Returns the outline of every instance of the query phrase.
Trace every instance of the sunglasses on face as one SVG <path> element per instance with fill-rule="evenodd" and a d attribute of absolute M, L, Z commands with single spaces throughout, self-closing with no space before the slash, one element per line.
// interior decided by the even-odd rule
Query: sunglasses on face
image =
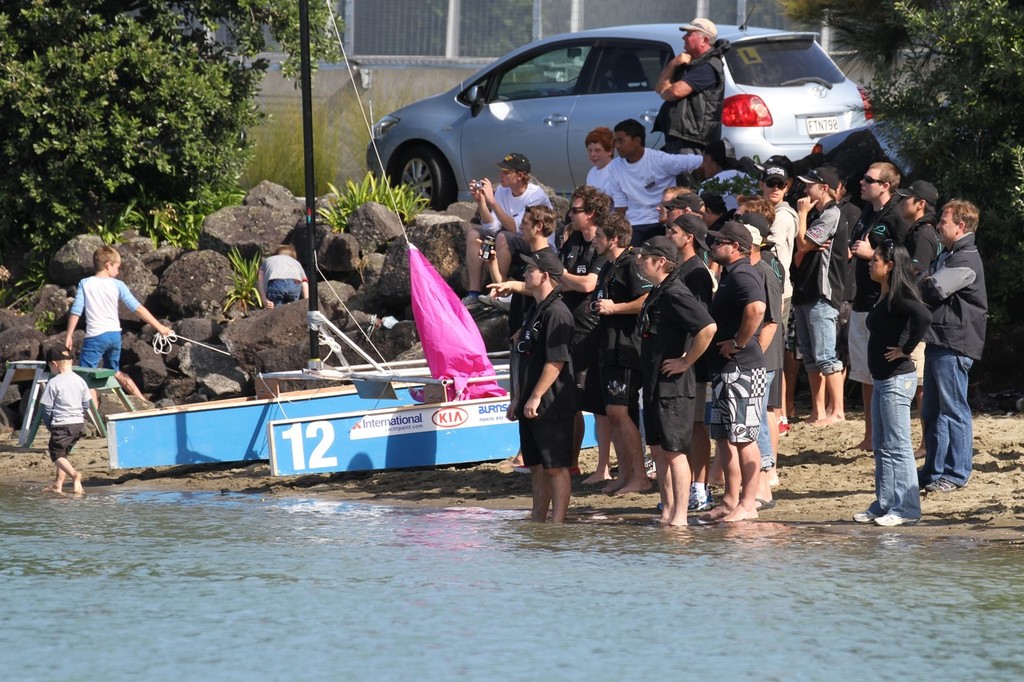
<path fill-rule="evenodd" d="M 585 213 L 586 209 L 582 207 L 571 207 L 569 210 L 570 213 L 577 214 Z"/>
<path fill-rule="evenodd" d="M 868 175 L 864 175 L 862 178 L 862 182 L 870 185 L 873 184 L 878 184 L 884 182 L 884 181 L 872 177 Z"/>
<path fill-rule="evenodd" d="M 786 186 L 786 182 L 782 180 L 774 178 L 769 179 L 762 181 L 765 186 L 769 188 L 776 189 L 781 189 Z"/>

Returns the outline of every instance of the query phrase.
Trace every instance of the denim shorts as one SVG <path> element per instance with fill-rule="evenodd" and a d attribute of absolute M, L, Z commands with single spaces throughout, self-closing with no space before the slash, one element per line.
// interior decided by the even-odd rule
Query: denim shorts
<path fill-rule="evenodd" d="M 120 371 L 121 337 L 121 332 L 107 332 L 91 337 L 86 337 L 83 342 L 78 364 L 83 367 L 95 368 L 100 366 L 101 359 L 105 367 L 116 371 Z"/>
<path fill-rule="evenodd" d="M 266 288 L 268 301 L 274 302 L 275 306 L 299 300 L 302 291 L 301 282 L 295 280 L 285 279 L 275 279 L 268 282 Z"/>

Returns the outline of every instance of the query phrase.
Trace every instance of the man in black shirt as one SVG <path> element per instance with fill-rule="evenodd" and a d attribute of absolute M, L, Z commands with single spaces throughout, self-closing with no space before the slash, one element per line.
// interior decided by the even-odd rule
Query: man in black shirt
<path fill-rule="evenodd" d="M 579 452 L 585 429 L 582 411 L 592 411 L 602 407 L 599 402 L 588 401 L 585 390 L 586 376 L 589 371 L 597 372 L 598 334 L 598 316 L 590 307 L 590 297 L 596 288 L 599 274 L 607 259 L 606 254 L 599 254 L 595 242 L 598 225 L 611 210 L 611 200 L 607 195 L 591 186 L 583 185 L 574 191 L 569 208 L 571 231 L 559 252 L 565 271 L 561 278 L 563 290 L 562 300 L 573 314 L 575 327 L 573 364 L 578 393 L 577 405 L 578 409 L 574 426 L 575 452 L 572 468 L 578 474 Z M 584 483 L 591 484 L 611 479 L 608 464 L 610 437 L 607 428 L 599 428 L 597 435 L 599 451 L 599 467 Z"/>
<path fill-rule="evenodd" d="M 635 321 L 652 286 L 638 272 L 636 260 L 629 245 L 632 237 L 632 229 L 625 217 L 613 212 L 606 217 L 595 238 L 598 252 L 607 257 L 608 263 L 601 271 L 594 302 L 594 309 L 599 316 L 599 348 L 600 388 L 619 464 L 619 476 L 604 489 L 609 494 L 624 494 L 647 491 L 650 487 L 644 465 L 642 444 L 638 428 L 639 414 L 639 394 L 641 377 L 640 344 Z"/>
<path fill-rule="evenodd" d="M 571 482 L 568 470 L 572 460 L 573 442 L 572 425 L 575 413 L 575 384 L 572 374 L 572 341 L 574 333 L 572 314 L 560 299 L 557 279 L 565 271 L 556 254 L 548 249 L 520 255 L 527 268 L 525 275 L 525 292 L 533 297 L 535 303 L 527 314 L 513 352 L 518 356 L 516 389 L 510 399 L 508 418 L 519 422 L 521 449 L 526 466 L 530 468 L 533 480 L 533 503 L 531 521 L 544 523 L 550 510 L 552 523 L 564 522 L 571 495 Z"/>
<path fill-rule="evenodd" d="M 703 394 L 698 399 L 692 368 L 710 344 L 716 328 L 704 305 L 699 302 L 679 278 L 670 276 L 678 258 L 678 251 L 670 238 L 658 236 L 645 242 L 638 253 L 640 271 L 653 286 L 639 317 L 641 345 L 645 434 L 657 468 L 662 501 L 661 523 L 678 526 L 687 525 L 691 472 L 687 457 L 690 450 L 694 413 L 704 407 Z"/>
<path fill-rule="evenodd" d="M 891 239 L 902 244 L 909 228 L 902 216 L 899 197 L 895 193 L 901 179 L 898 169 L 889 162 L 872 163 L 860 181 L 860 195 L 865 204 L 859 221 L 850 231 L 850 252 L 853 259 L 856 288 L 849 322 L 848 347 L 850 359 L 849 379 L 861 383 L 864 409 L 865 435 L 858 447 L 863 450 L 872 450 L 871 405 L 873 381 L 867 362 L 868 332 L 865 319 L 879 298 L 880 285 L 870 279 L 869 262 L 876 248 L 885 241 Z"/>
<path fill-rule="evenodd" d="M 713 258 L 723 269 L 721 282 L 709 312 L 718 326 L 708 358 L 712 375 L 712 407 L 709 428 L 711 437 L 716 440 L 725 475 L 725 491 L 720 505 L 711 511 L 707 520 L 730 522 L 758 518 L 756 495 L 761 465 L 757 441 L 760 427 L 762 407 L 767 386 L 764 359 L 757 337 L 764 318 L 766 306 L 763 276 L 750 265 L 751 235 L 747 228 L 736 221 L 727 221 L 720 231 L 710 231 Z"/>

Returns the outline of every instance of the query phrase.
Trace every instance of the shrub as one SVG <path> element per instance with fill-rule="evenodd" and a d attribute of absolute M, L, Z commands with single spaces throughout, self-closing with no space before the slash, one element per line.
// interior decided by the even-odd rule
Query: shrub
<path fill-rule="evenodd" d="M 386 178 L 377 178 L 368 172 L 360 183 L 356 183 L 351 180 L 346 181 L 344 190 L 340 190 L 333 185 L 329 185 L 332 195 L 327 206 L 319 209 L 318 214 L 334 232 L 344 232 L 347 227 L 348 216 L 360 206 L 368 202 L 380 203 L 395 212 L 404 224 L 408 224 L 423 210 L 428 206 L 429 200 L 421 196 L 412 188 L 406 185 L 392 186 Z"/>
<path fill-rule="evenodd" d="M 233 248 L 227 255 L 232 267 L 233 288 L 227 294 L 224 307 L 225 312 L 235 305 L 240 306 L 245 313 L 251 308 L 259 308 L 262 304 L 258 287 L 258 280 L 261 258 L 260 254 L 255 254 L 252 259 L 245 259 L 237 249 Z"/>

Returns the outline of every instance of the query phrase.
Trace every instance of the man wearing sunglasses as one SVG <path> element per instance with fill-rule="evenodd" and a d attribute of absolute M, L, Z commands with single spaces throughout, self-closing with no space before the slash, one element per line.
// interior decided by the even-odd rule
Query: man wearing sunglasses
<path fill-rule="evenodd" d="M 850 252 L 854 262 L 855 291 L 849 323 L 848 344 L 850 360 L 849 379 L 861 383 L 864 409 L 865 435 L 858 449 L 872 450 L 872 430 L 870 409 L 873 381 L 868 367 L 867 350 L 868 341 L 867 316 L 879 298 L 881 285 L 871 279 L 869 262 L 876 248 L 889 238 L 902 245 L 909 229 L 900 209 L 899 197 L 895 193 L 901 179 L 898 169 L 888 161 L 871 164 L 860 181 L 860 195 L 865 204 L 860 219 L 851 231 Z"/>

